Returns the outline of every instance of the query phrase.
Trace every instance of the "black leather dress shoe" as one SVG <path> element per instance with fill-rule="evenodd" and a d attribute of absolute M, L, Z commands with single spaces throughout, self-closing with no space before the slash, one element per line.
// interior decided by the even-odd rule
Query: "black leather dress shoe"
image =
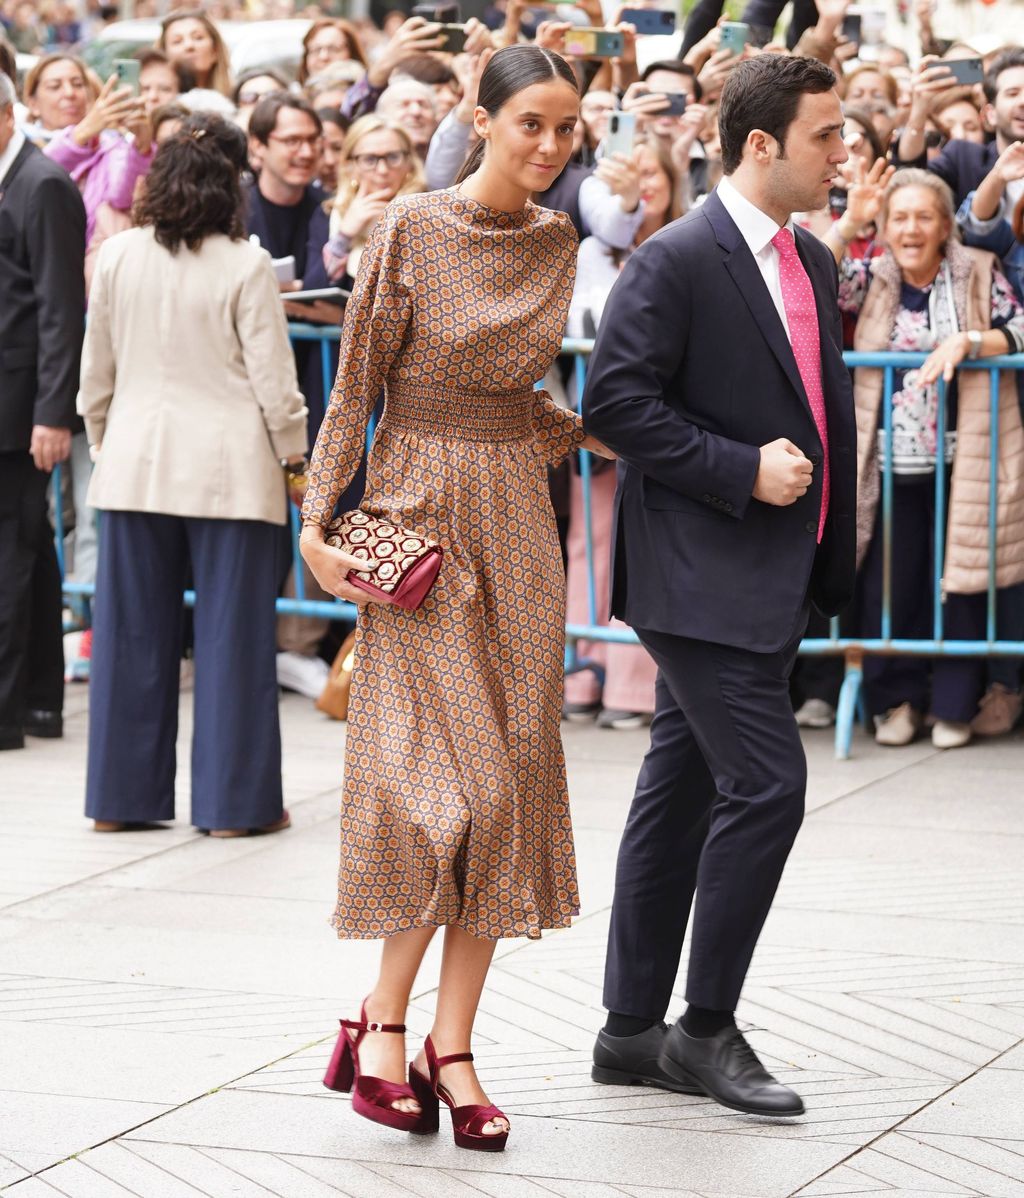
<path fill-rule="evenodd" d="M 634 1036 L 619 1037 L 611 1035 L 603 1029 L 599 1032 L 593 1053 L 592 1080 L 603 1084 L 628 1085 L 646 1084 L 681 1093 L 698 1094 L 703 1092 L 699 1085 L 675 1080 L 659 1066 L 658 1060 L 668 1029 L 663 1021 Z"/>
<path fill-rule="evenodd" d="M 37 709 L 27 711 L 23 723 L 23 731 L 29 736 L 52 739 L 61 738 L 63 734 L 63 721 L 61 712 Z"/>
<path fill-rule="evenodd" d="M 0 726 L 0 751 L 20 749 L 24 748 L 24 735 L 21 727 Z"/>
<path fill-rule="evenodd" d="M 776 1116 L 796 1116 L 804 1113 L 804 1104 L 795 1092 L 783 1086 L 767 1072 L 739 1030 L 734 1027 L 725 1028 L 708 1038 L 691 1037 L 676 1023 L 666 1034 L 659 1062 L 660 1068 L 680 1084 L 696 1084 L 699 1090 L 726 1107 L 749 1114 Z"/>

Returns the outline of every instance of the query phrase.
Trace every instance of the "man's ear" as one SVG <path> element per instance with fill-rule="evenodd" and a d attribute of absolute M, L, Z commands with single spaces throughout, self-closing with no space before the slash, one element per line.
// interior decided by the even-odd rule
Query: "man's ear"
<path fill-rule="evenodd" d="M 748 134 L 746 145 L 755 163 L 761 165 L 771 161 L 775 155 L 776 139 L 771 135 L 759 129 L 754 129 Z"/>

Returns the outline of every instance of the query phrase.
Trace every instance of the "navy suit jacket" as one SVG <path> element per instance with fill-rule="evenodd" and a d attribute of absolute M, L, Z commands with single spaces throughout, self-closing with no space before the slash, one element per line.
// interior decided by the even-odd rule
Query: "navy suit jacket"
<path fill-rule="evenodd" d="M 851 599 L 854 576 L 856 492 L 856 434 L 850 377 L 841 357 L 842 338 L 834 260 L 827 248 L 804 230 L 796 230 L 796 243 L 817 299 L 831 476 L 831 499 L 822 543 L 817 545 L 822 473 L 822 446 L 786 332 L 754 257 L 716 193 L 705 204 L 644 242 L 628 261 L 606 304 L 582 402 L 585 427 L 620 456 L 613 548 L 612 612 L 632 626 L 765 652 L 778 651 L 793 634 L 808 596 L 825 615 L 837 614 Z M 816 467 L 809 493 L 788 507 L 774 507 L 751 498 L 760 460 L 759 447 L 783 436 L 796 444 Z"/>
<path fill-rule="evenodd" d="M 958 209 L 968 194 L 976 189 L 993 168 L 999 156 L 997 144 L 994 140 L 983 145 L 963 140 L 954 140 L 949 142 L 937 158 L 928 164 L 928 169 L 944 180 L 954 193 L 955 209 Z"/>

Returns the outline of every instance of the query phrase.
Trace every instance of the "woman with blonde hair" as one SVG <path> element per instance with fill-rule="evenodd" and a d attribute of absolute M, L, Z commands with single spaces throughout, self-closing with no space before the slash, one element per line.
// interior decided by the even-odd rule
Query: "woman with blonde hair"
<path fill-rule="evenodd" d="M 173 62 L 187 67 L 194 77 L 198 88 L 215 90 L 230 99 L 233 92 L 229 52 L 215 24 L 204 11 L 180 9 L 169 13 L 163 20 L 157 45 Z"/>
<path fill-rule="evenodd" d="M 426 191 L 424 168 L 407 132 L 398 124 L 375 114 L 358 119 L 347 132 L 341 149 L 336 195 L 330 203 L 330 237 L 324 250 L 325 267 L 332 281 L 350 290 L 365 243 L 389 203 L 397 196 Z"/>

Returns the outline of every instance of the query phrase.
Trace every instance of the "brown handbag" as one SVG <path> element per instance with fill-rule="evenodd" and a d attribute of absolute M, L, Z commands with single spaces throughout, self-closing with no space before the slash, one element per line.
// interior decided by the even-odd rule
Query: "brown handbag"
<path fill-rule="evenodd" d="M 343 721 L 347 719 L 354 660 L 354 650 L 356 635 L 354 631 L 346 637 L 331 666 L 326 684 L 315 704 L 316 708 L 336 720 Z"/>
<path fill-rule="evenodd" d="M 422 536 L 356 509 L 330 522 L 325 529 L 324 542 L 354 557 L 377 563 L 365 571 L 350 571 L 346 580 L 352 585 L 370 594 L 377 602 L 392 604 L 411 611 L 419 607 L 434 584 L 441 565 L 443 554 L 440 545 Z"/>

